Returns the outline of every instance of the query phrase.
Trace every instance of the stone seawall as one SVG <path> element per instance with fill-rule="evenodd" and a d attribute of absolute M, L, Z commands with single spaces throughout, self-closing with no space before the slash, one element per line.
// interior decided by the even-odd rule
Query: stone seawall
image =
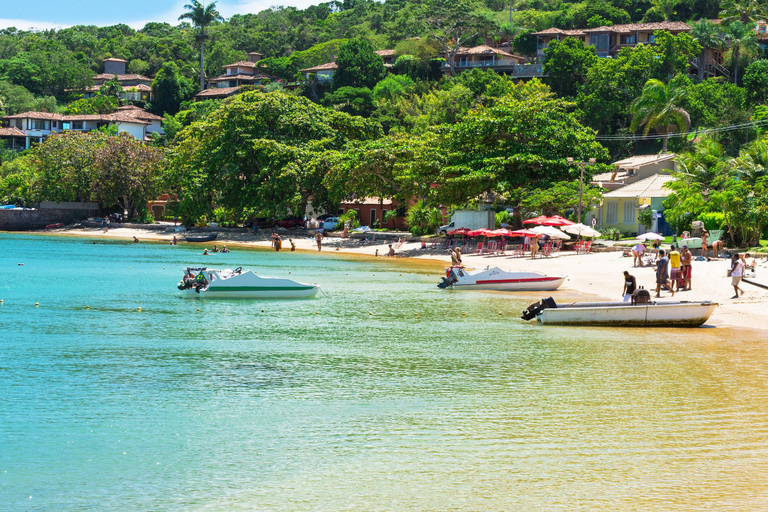
<path fill-rule="evenodd" d="M 92 210 L 59 209 L 55 208 L 47 208 L 45 209 L 7 210 L 0 210 L 0 231 L 26 231 L 30 230 L 41 229 L 48 225 L 60 223 L 67 224 L 84 219 L 94 214 Z"/>

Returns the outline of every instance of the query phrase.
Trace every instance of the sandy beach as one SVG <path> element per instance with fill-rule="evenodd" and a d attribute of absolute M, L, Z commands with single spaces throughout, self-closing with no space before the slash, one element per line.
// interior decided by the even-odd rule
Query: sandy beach
<path fill-rule="evenodd" d="M 558 292 L 551 292 L 557 301 L 559 293 L 571 300 L 575 293 L 584 295 L 596 300 L 620 301 L 623 284 L 623 271 L 627 270 L 636 277 L 638 285 L 655 291 L 655 270 L 651 267 L 632 268 L 632 257 L 623 257 L 621 252 L 606 252 L 578 255 L 572 252 L 562 252 L 547 258 L 537 258 L 464 254 L 463 261 L 468 268 L 484 268 L 488 266 L 497 266 L 505 270 L 520 270 L 539 271 L 551 275 L 564 275 L 568 277 Z M 733 292 L 730 279 L 725 275 L 730 266 L 728 259 L 707 261 L 694 261 L 692 269 L 692 290 L 675 293 L 674 300 L 711 300 L 721 304 L 706 325 L 768 330 L 768 291 L 743 282 L 740 287 L 747 293 L 737 299 L 731 299 Z M 170 242 L 175 234 L 160 231 L 122 227 L 113 227 L 105 234 L 102 229 L 79 227 L 36 232 L 46 234 L 114 239 L 131 239 L 136 236 L 141 242 Z M 359 240 L 331 236 L 324 239 L 321 254 L 346 254 L 368 257 L 387 254 L 389 242 L 361 244 Z M 402 259 L 404 265 L 418 262 L 420 266 L 434 266 L 436 271 L 441 271 L 450 260 L 448 252 L 442 249 L 420 250 L 420 242 L 402 244 L 396 251 L 398 259 Z M 234 249 L 251 247 L 271 248 L 270 230 L 261 230 L 258 234 L 221 232 L 215 243 L 219 246 L 227 245 Z M 302 231 L 281 231 L 284 252 L 291 249 L 287 238 L 292 238 L 298 251 L 317 251 L 316 242 Z M 756 281 L 768 285 L 768 260 L 758 260 Z M 662 291 L 660 300 L 671 300 L 672 294 L 667 291 Z M 214 242 L 196 244 L 201 248 L 213 248 Z M 183 234 L 177 234 L 182 245 Z"/>

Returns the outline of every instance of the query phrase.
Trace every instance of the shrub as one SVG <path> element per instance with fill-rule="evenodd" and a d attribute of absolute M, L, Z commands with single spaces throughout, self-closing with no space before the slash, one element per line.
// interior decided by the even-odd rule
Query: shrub
<path fill-rule="evenodd" d="M 709 213 L 703 213 L 698 216 L 698 220 L 703 221 L 706 229 L 709 231 L 714 230 L 718 230 L 723 229 L 723 225 L 725 224 L 724 214 L 717 212 L 713 212 Z"/>

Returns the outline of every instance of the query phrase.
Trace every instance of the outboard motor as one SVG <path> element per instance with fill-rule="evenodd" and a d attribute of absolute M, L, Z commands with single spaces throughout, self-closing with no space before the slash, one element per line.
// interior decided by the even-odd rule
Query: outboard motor
<path fill-rule="evenodd" d="M 458 281 L 458 277 L 456 275 L 454 270 L 451 270 L 448 274 L 448 276 L 442 278 L 440 283 L 438 284 L 438 288 L 444 289 L 451 286 Z"/>
<path fill-rule="evenodd" d="M 557 308 L 556 302 L 552 297 L 548 297 L 541 300 L 529 306 L 527 309 L 523 310 L 521 318 L 525 320 L 530 320 L 535 319 L 540 312 L 548 308 L 553 309 Z"/>

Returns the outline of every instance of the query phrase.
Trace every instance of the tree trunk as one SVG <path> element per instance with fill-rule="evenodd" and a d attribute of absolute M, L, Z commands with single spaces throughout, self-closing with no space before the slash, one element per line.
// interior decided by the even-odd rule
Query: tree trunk
<path fill-rule="evenodd" d="M 738 48 L 734 48 L 734 59 L 735 63 L 734 72 L 734 77 L 733 83 L 737 85 L 738 85 L 738 80 L 739 58 L 739 53 Z"/>
<path fill-rule="evenodd" d="M 703 48 L 700 56 L 699 63 L 698 76 L 699 82 L 702 82 L 704 78 L 704 69 L 706 64 L 707 54 L 707 49 Z"/>
<path fill-rule="evenodd" d="M 663 143 L 662 154 L 667 154 L 668 135 L 666 133 L 663 137 Z"/>
<path fill-rule="evenodd" d="M 204 58 L 204 39 L 205 38 L 201 39 L 200 62 L 200 85 L 201 91 L 205 89 L 205 81 Z"/>

